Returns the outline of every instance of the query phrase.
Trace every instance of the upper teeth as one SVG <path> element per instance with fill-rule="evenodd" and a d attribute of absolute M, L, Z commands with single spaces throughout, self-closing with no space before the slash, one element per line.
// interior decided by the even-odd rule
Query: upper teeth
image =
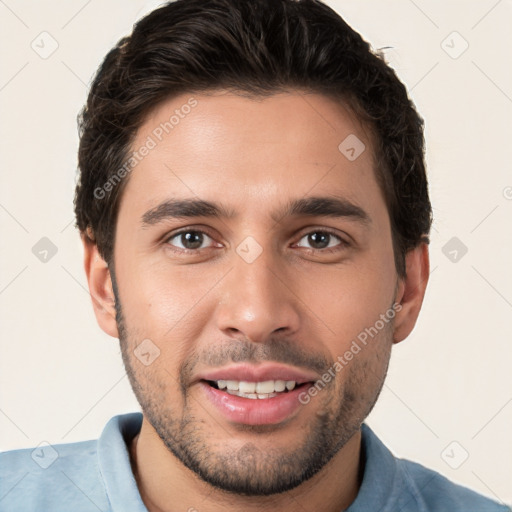
<path fill-rule="evenodd" d="M 253 393 L 266 394 L 276 392 L 281 392 L 287 389 L 290 391 L 294 389 L 296 385 L 296 381 L 272 380 L 257 382 L 222 380 L 215 381 L 219 389 L 224 389 L 226 388 L 231 391 L 239 391 L 243 393 Z"/>

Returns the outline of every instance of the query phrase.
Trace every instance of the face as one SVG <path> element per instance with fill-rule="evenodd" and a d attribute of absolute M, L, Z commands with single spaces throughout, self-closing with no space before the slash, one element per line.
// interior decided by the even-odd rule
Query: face
<path fill-rule="evenodd" d="M 124 362 L 145 416 L 170 451 L 203 480 L 220 488 L 250 495 L 272 494 L 294 488 L 323 468 L 354 435 L 378 398 L 387 369 L 394 330 L 394 304 L 400 283 L 395 270 L 389 216 L 375 176 L 369 134 L 345 108 L 322 95 L 279 94 L 257 101 L 220 91 L 213 94 L 183 95 L 161 104 L 140 127 L 132 150 L 153 146 L 131 172 L 120 203 L 114 252 L 117 324 Z M 355 152 L 337 148 L 350 135 Z M 360 146 L 354 146 L 354 136 L 366 146 L 358 157 Z M 177 109 L 180 114 L 162 131 Z"/>

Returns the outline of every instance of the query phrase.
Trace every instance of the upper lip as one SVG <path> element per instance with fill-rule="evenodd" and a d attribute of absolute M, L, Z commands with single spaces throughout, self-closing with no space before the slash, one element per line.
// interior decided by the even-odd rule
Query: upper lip
<path fill-rule="evenodd" d="M 248 364 L 238 364 L 201 372 L 197 376 L 197 380 L 207 380 L 211 381 L 224 380 L 259 382 L 273 380 L 295 381 L 300 384 L 317 380 L 317 376 L 313 373 L 276 363 L 264 363 L 256 366 Z"/>

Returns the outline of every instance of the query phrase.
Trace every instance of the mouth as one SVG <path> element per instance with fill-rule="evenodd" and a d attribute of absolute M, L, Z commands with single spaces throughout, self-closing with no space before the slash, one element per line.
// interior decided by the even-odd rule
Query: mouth
<path fill-rule="evenodd" d="M 256 425 L 274 425 L 290 420 L 301 412 L 303 404 L 300 400 L 301 394 L 318 379 L 317 374 L 306 370 L 273 362 L 265 362 L 258 365 L 242 363 L 227 366 L 222 368 L 208 369 L 196 375 L 196 381 L 199 385 L 206 408 L 211 410 L 213 414 L 233 424 Z"/>

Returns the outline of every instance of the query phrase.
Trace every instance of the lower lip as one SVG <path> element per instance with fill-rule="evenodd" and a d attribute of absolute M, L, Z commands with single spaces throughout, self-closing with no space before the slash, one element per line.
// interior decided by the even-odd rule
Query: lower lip
<path fill-rule="evenodd" d="M 260 425 L 277 424 L 289 418 L 302 405 L 299 399 L 299 395 L 311 384 L 305 384 L 298 387 L 291 391 L 280 393 L 274 397 L 266 399 L 252 399 L 240 397 L 215 388 L 204 382 L 199 382 L 207 397 L 220 413 L 228 420 L 237 423 L 249 425 Z"/>

